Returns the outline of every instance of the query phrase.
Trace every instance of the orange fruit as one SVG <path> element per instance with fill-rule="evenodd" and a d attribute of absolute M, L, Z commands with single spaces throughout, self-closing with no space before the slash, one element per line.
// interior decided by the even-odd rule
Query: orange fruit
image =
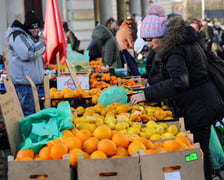
<path fill-rule="evenodd" d="M 91 137 L 91 132 L 88 130 L 86 129 L 82 129 L 80 130 L 76 133 L 76 137 L 80 140 L 82 144 L 89 138 Z"/>
<path fill-rule="evenodd" d="M 69 150 L 74 148 L 78 148 L 81 149 L 82 144 L 80 140 L 75 136 L 65 136 L 61 137 L 63 138 L 63 143 Z"/>
<path fill-rule="evenodd" d="M 146 155 L 152 154 L 156 154 L 157 152 L 157 150 L 153 149 L 147 149 L 145 152 Z"/>
<path fill-rule="evenodd" d="M 29 159 L 29 158 L 33 159 L 34 157 L 34 151 L 31 149 L 23 149 L 25 150 L 20 149 L 17 153 L 16 158 L 16 160 Z"/>
<path fill-rule="evenodd" d="M 90 156 L 90 159 L 99 159 L 104 158 L 102 159 L 107 158 L 107 156 L 104 152 L 97 150 L 98 151 L 94 151 Z"/>
<path fill-rule="evenodd" d="M 128 147 L 128 152 L 131 157 L 133 154 L 133 152 L 141 150 L 145 151 L 146 150 L 145 146 L 142 142 L 136 141 L 132 142 Z"/>
<path fill-rule="evenodd" d="M 102 126 L 99 126 L 95 129 L 93 134 L 94 136 L 95 137 L 99 139 L 99 140 L 106 139 L 110 139 L 112 135 L 112 132 L 109 126 L 104 125 L 100 125 Z"/>
<path fill-rule="evenodd" d="M 118 114 L 123 113 L 127 113 L 129 111 L 129 107 L 126 105 L 119 105 L 116 107 L 116 111 Z"/>
<path fill-rule="evenodd" d="M 55 92 L 54 95 L 54 99 L 60 99 L 64 97 L 64 94 L 61 92 Z"/>
<path fill-rule="evenodd" d="M 149 143 L 150 143 L 146 138 L 142 137 L 134 137 L 132 140 L 132 142 L 139 141 L 137 142 L 142 142 L 145 146 L 147 150 L 150 146 Z"/>
<path fill-rule="evenodd" d="M 42 148 L 41 149 L 39 152 L 39 158 L 42 160 L 50 160 L 51 159 L 50 152 L 50 148 L 47 146 L 46 146 Z"/>
<path fill-rule="evenodd" d="M 158 120 L 164 120 L 165 119 L 167 114 L 166 115 L 166 111 L 162 110 L 164 109 L 159 108 L 157 109 L 156 109 L 154 113 L 154 117 Z"/>
<path fill-rule="evenodd" d="M 53 140 L 49 140 L 47 145 L 50 149 L 54 144 L 63 143 L 63 141 L 62 137 L 58 137 L 60 138 L 57 138 Z"/>
<path fill-rule="evenodd" d="M 99 141 L 96 137 L 91 137 L 84 142 L 82 147 L 83 151 L 84 151 L 90 154 L 96 150 L 97 150 L 97 146 Z"/>
<path fill-rule="evenodd" d="M 63 136 L 66 135 L 73 135 L 72 131 L 67 129 L 63 130 L 62 129 Z"/>
<path fill-rule="evenodd" d="M 120 133 L 116 133 L 112 136 L 112 141 L 117 145 L 115 146 L 120 147 L 127 148 L 129 144 L 129 140 L 128 136 L 125 135 Z"/>
<path fill-rule="evenodd" d="M 84 157 L 84 153 L 81 149 L 75 148 L 74 148 L 70 150 L 69 153 L 69 161 L 71 166 L 73 167 L 77 167 L 78 163 L 78 154 L 82 154 Z"/>
<path fill-rule="evenodd" d="M 15 159 L 15 161 L 30 161 L 35 160 L 33 158 L 29 157 L 22 157 L 18 160 L 19 159 Z"/>
<path fill-rule="evenodd" d="M 161 147 L 159 148 L 164 148 L 164 146 L 162 142 L 158 141 L 154 142 L 154 149 L 158 148 Z"/>
<path fill-rule="evenodd" d="M 98 100 L 99 97 L 97 95 L 93 95 L 92 98 L 92 104 L 97 104 Z"/>
<path fill-rule="evenodd" d="M 169 152 L 176 151 L 181 149 L 181 144 L 174 140 L 166 140 L 166 142 L 165 140 L 163 144 L 165 149 L 168 153 Z"/>
<path fill-rule="evenodd" d="M 90 156 L 87 152 L 83 152 L 83 155 L 84 159 L 88 159 Z"/>
<path fill-rule="evenodd" d="M 107 156 L 111 156 L 115 154 L 116 152 L 116 144 L 111 140 L 107 139 L 103 139 L 100 141 L 99 142 L 97 146 L 97 149 L 100 151 L 104 152 Z"/>
<path fill-rule="evenodd" d="M 189 139 L 187 137 L 183 136 L 177 136 L 176 138 L 175 136 L 175 141 L 180 142 L 178 143 L 183 143 L 188 146 L 192 144 L 191 143 Z"/>
<path fill-rule="evenodd" d="M 64 154 L 66 154 L 68 152 L 68 148 L 63 144 L 61 143 L 57 143 L 59 144 L 55 144 L 51 147 L 50 151 L 50 155 L 52 159 L 62 159 Z"/>
<path fill-rule="evenodd" d="M 126 149 L 122 147 L 117 147 L 115 156 L 123 157 L 127 157 L 128 156 L 128 152 L 127 149 Z"/>
<path fill-rule="evenodd" d="M 45 179 L 49 176 L 45 175 L 38 175 L 34 178 L 37 179 Z"/>

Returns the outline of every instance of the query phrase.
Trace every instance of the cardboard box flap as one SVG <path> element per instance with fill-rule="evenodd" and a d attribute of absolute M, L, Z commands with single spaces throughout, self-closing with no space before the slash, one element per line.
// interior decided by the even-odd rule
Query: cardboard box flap
<path fill-rule="evenodd" d="M 24 117 L 21 106 L 18 99 L 15 89 L 12 83 L 8 80 L 4 80 L 5 88 L 6 86 L 7 91 L 5 94 L 1 95 L 0 96 L 0 105 L 3 117 L 7 132 L 9 143 L 12 154 L 15 156 L 18 145 L 22 142 L 22 136 L 20 132 L 19 123 L 18 121 Z"/>
<path fill-rule="evenodd" d="M 96 180 L 100 179 L 101 180 L 107 179 L 108 180 L 119 180 L 117 179 L 124 180 L 138 180 L 140 176 L 139 165 L 139 158 L 137 157 L 124 157 L 122 158 L 118 158 L 98 159 L 79 159 L 78 162 L 78 180 L 88 180 L 86 179 Z"/>

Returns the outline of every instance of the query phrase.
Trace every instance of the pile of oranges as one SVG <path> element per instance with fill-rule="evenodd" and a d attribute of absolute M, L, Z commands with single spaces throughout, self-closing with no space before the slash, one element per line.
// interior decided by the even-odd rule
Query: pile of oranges
<path fill-rule="evenodd" d="M 128 79 L 124 79 L 117 77 L 113 75 L 110 75 L 110 73 L 92 73 L 90 76 L 90 81 L 89 79 L 90 87 L 91 88 L 97 88 L 95 87 L 102 88 L 109 87 L 113 85 L 117 85 L 121 86 L 125 85 L 129 86 L 133 86 L 142 85 L 140 82 L 136 82 L 136 80 L 132 78 Z"/>
<path fill-rule="evenodd" d="M 174 139 L 170 140 L 166 140 L 163 142 L 159 141 L 153 142 L 143 137 L 133 136 L 132 137 L 119 133 L 112 131 L 109 126 L 105 125 L 98 126 L 92 133 L 86 129 L 82 129 L 76 132 L 68 130 L 63 130 L 63 136 L 53 140 L 49 140 L 48 144 L 41 149 L 38 154 L 34 155 L 33 149 L 19 150 L 18 152 L 15 161 L 34 160 L 49 160 L 62 159 L 64 154 L 69 154 L 70 158 L 69 160 L 72 167 L 78 167 L 78 154 L 80 154 L 85 158 L 95 159 L 98 158 L 119 158 L 124 157 L 133 156 L 133 152 L 141 150 L 145 152 L 145 154 L 149 154 L 169 152 L 193 148 L 192 144 L 187 137 L 183 136 L 178 136 Z"/>
<path fill-rule="evenodd" d="M 52 100 L 52 105 L 55 106 L 57 106 L 57 104 L 64 101 L 65 100 L 53 100 L 54 99 L 58 99 L 75 98 L 80 98 L 78 99 L 85 98 L 90 98 L 84 101 L 86 102 L 84 103 L 89 104 L 96 104 L 100 95 L 101 91 L 99 88 L 94 88 L 89 91 L 85 91 L 84 89 L 80 88 L 74 90 L 68 89 L 70 88 L 65 88 L 60 91 L 59 91 L 55 88 L 51 88 L 50 91 L 50 97 L 53 101 Z M 69 99 L 70 105 L 73 105 L 74 103 L 74 101 Z"/>

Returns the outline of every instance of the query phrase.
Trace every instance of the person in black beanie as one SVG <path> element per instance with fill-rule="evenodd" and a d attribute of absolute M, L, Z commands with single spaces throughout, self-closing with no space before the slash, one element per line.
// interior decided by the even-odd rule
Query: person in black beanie
<path fill-rule="evenodd" d="M 44 72 L 44 62 L 42 56 L 46 49 L 46 38 L 42 33 L 39 37 L 38 34 L 40 31 L 41 22 L 39 18 L 34 11 L 29 11 L 25 16 L 25 20 L 24 25 L 16 19 L 13 23 L 8 29 L 5 34 L 8 41 L 9 66 L 9 71 L 8 73 L 12 82 L 15 84 L 16 89 L 23 111 L 25 117 L 35 112 L 35 107 L 33 98 L 32 91 L 30 84 L 26 78 L 26 75 L 30 77 L 36 85 L 38 89 L 43 82 Z"/>

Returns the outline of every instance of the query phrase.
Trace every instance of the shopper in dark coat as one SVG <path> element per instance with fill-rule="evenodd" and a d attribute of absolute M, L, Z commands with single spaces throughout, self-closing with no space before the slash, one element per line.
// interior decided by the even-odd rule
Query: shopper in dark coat
<path fill-rule="evenodd" d="M 214 83 L 210 80 L 206 64 L 206 57 L 200 52 L 196 46 L 196 42 L 197 38 L 195 32 L 192 27 L 186 26 L 184 20 L 180 17 L 176 17 L 169 19 L 169 23 L 166 28 L 166 23 L 162 17 L 158 16 L 155 12 L 156 9 L 161 11 L 161 8 L 156 7 L 153 14 L 147 15 L 143 21 L 141 28 L 141 37 L 148 41 L 148 45 L 156 51 L 157 59 L 162 59 L 163 67 L 163 74 L 164 80 L 145 89 L 143 93 L 132 96 L 131 103 L 135 104 L 141 101 L 153 102 L 172 97 L 180 108 L 182 110 L 186 128 L 193 133 L 195 142 L 199 142 L 204 154 L 204 169 L 206 180 L 210 180 L 212 172 L 209 149 L 210 127 L 211 124 L 223 116 L 224 103 Z M 143 29 L 147 26 L 147 30 Z"/>
<path fill-rule="evenodd" d="M 92 33 L 92 39 L 98 41 L 102 47 L 102 54 L 103 64 L 111 67 L 120 68 L 122 67 L 122 65 L 120 57 L 120 53 L 119 51 L 117 42 L 115 38 L 108 28 L 107 28 L 103 25 L 100 25 L 96 26 Z"/>

